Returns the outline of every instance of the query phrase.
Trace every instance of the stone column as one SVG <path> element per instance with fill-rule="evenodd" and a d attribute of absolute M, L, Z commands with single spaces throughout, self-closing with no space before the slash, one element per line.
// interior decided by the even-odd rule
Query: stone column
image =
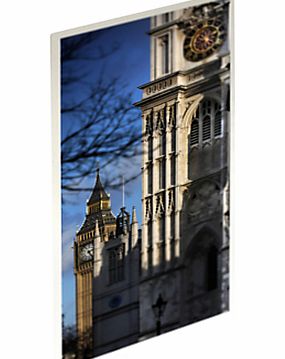
<path fill-rule="evenodd" d="M 174 106 L 172 104 L 168 104 L 166 112 L 166 168 L 166 172 L 165 201 L 165 252 L 166 268 L 169 268 L 171 263 L 171 251 L 170 234 L 171 236 L 170 229 L 170 219 L 169 204 L 170 206 L 169 199 L 169 190 L 171 187 L 171 160 L 172 154 L 171 156 L 172 148 L 172 125 L 170 122 L 170 106 Z"/>
<path fill-rule="evenodd" d="M 182 199 L 183 189 L 181 186 L 184 182 L 185 178 L 184 177 L 185 168 L 183 171 L 183 166 L 185 166 L 185 143 L 183 143 L 183 131 L 182 120 L 184 105 L 183 107 L 183 102 L 180 94 L 176 102 L 176 163 L 175 189 L 174 191 L 175 213 L 175 248 L 174 252 L 175 254 L 175 258 L 179 258 L 180 254 L 180 240 L 181 236 L 180 229 L 180 213 L 182 205 Z"/>

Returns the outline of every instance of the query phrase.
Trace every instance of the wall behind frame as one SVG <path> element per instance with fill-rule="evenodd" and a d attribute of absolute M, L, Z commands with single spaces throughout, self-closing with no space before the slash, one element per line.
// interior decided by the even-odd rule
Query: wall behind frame
<path fill-rule="evenodd" d="M 269 7 L 236 1 L 236 85 L 234 151 L 232 158 L 235 172 L 232 176 L 233 196 L 233 225 L 232 244 L 234 252 L 232 259 L 232 297 L 231 312 L 125 349 L 104 356 L 108 358 L 171 358 L 184 355 L 193 358 L 246 358 L 259 356 L 277 358 L 285 356 L 282 341 L 283 331 L 278 328 L 284 316 L 284 305 L 285 299 L 283 274 L 284 232 L 284 185 L 285 181 L 283 160 L 284 126 L 280 109 L 284 101 L 283 96 L 284 72 L 281 54 L 268 49 L 279 49 L 280 43 L 273 33 L 283 34 L 281 26 L 283 20 L 279 2 L 272 0 Z M 3 155 L 1 182 L 1 200 L 2 204 L 1 227 L 2 250 L 1 263 L 3 294 L 1 298 L 1 321 L 7 334 L 2 342 L 1 351 L 2 357 L 59 358 L 59 340 L 54 345 L 54 310 L 51 304 L 56 296 L 52 279 L 55 255 L 52 246 L 51 155 L 49 35 L 54 32 L 175 3 L 164 0 L 128 0 L 96 2 L 89 0 L 79 4 L 65 0 L 39 3 L 34 0 L 22 1 L 6 3 L 1 21 L 4 55 L 1 59 L 3 72 L 1 79 L 4 90 L 2 95 L 0 150 Z M 269 129 L 269 123 L 274 127 L 274 131 Z"/>

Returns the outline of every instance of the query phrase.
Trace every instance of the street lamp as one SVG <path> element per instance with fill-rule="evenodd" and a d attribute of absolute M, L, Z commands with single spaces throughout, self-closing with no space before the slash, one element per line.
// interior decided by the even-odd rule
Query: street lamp
<path fill-rule="evenodd" d="M 160 293 L 155 304 L 152 305 L 152 309 L 153 309 L 156 320 L 156 334 L 159 335 L 160 335 L 161 331 L 161 318 L 165 310 L 166 304 L 167 306 L 167 301 L 163 300 L 162 296 Z"/>

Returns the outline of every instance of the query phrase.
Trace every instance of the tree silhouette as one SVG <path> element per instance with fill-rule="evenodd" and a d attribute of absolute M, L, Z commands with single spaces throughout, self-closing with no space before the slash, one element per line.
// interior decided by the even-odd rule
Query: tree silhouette
<path fill-rule="evenodd" d="M 75 358 L 77 357 L 78 345 L 78 340 L 75 326 L 71 326 L 65 327 L 63 325 L 62 336 L 62 355 L 64 359 Z"/>
<path fill-rule="evenodd" d="M 112 78 L 105 76 L 103 63 L 105 58 L 114 54 L 119 49 L 119 45 L 115 43 L 107 50 L 97 44 L 101 33 L 97 31 L 63 39 L 61 45 L 61 119 L 62 128 L 61 143 L 61 171 L 62 189 L 69 192 L 88 191 L 93 189 L 86 185 L 86 180 L 90 175 L 94 178 L 96 169 L 99 165 L 101 169 L 108 167 L 112 169 L 112 173 L 107 176 L 105 183 L 107 187 L 116 188 L 121 184 L 120 175 L 125 169 L 126 162 L 136 157 L 140 153 L 139 145 L 141 137 L 140 113 L 132 104 L 132 94 L 120 78 Z M 139 170 L 135 173 L 125 174 L 125 183 L 139 176 Z M 91 75 L 95 68 L 97 75 L 96 79 Z M 97 69 L 102 66 L 102 71 Z"/>

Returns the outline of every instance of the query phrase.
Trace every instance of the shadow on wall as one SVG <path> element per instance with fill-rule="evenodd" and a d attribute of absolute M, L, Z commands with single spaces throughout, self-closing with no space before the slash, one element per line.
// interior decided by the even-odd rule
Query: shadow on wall
<path fill-rule="evenodd" d="M 130 228 L 125 232 L 102 243 L 101 252 L 99 256 L 101 261 L 100 268 L 93 281 L 93 333 L 94 343 L 93 354 L 86 352 L 82 358 L 88 358 L 110 352 L 137 342 L 210 317 L 222 312 L 221 298 L 222 284 L 222 277 L 221 256 L 223 237 L 223 191 L 226 180 L 225 175 L 221 175 L 195 183 L 184 192 L 182 209 L 180 217 L 181 228 L 180 253 L 179 257 L 174 258 L 174 250 L 170 261 L 166 261 L 163 255 L 164 263 L 158 266 L 153 266 L 151 271 L 142 269 L 140 264 L 141 248 L 140 235 L 134 246 Z M 147 252 L 150 256 L 153 248 Z"/>

